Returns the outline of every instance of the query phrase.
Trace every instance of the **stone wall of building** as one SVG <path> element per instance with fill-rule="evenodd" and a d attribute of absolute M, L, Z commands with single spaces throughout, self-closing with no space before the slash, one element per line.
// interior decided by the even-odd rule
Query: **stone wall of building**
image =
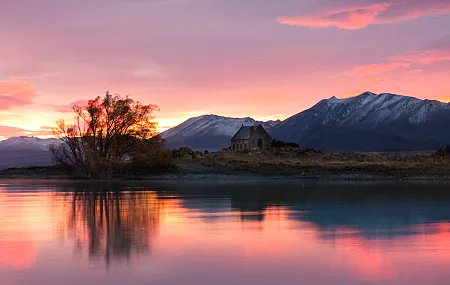
<path fill-rule="evenodd" d="M 237 150 L 256 149 L 254 148 L 263 149 L 271 149 L 272 139 L 262 126 L 256 126 L 250 129 L 250 134 L 248 139 L 234 140 L 232 141 L 231 150 Z"/>
<path fill-rule="evenodd" d="M 261 127 L 256 127 L 255 130 L 250 133 L 249 145 L 250 149 L 258 148 L 261 149 L 271 149 L 272 139 L 268 133 Z"/>
<path fill-rule="evenodd" d="M 231 145 L 232 150 L 240 150 L 249 149 L 249 141 L 247 140 L 236 140 L 232 142 L 232 147 Z"/>

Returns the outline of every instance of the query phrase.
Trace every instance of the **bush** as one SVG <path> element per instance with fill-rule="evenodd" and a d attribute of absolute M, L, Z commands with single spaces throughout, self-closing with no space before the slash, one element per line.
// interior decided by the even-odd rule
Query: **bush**
<path fill-rule="evenodd" d="M 323 154 L 323 152 L 322 151 L 311 148 L 306 148 L 308 149 L 302 149 L 299 153 L 299 155 L 314 155 Z"/>
<path fill-rule="evenodd" d="M 227 146 L 229 147 L 225 147 L 221 149 L 221 151 L 226 152 L 231 151 L 231 146 Z"/>
<path fill-rule="evenodd" d="M 276 140 L 273 140 L 271 145 L 273 149 L 274 148 L 279 148 L 286 147 L 286 143 L 284 141 L 278 140 L 274 139 Z"/>
<path fill-rule="evenodd" d="M 447 145 L 445 148 L 439 149 L 436 151 L 435 155 L 440 156 L 445 156 L 450 155 L 450 145 Z"/>
<path fill-rule="evenodd" d="M 291 148 L 295 148 L 299 149 L 300 148 L 299 144 L 298 144 L 294 142 L 290 142 L 286 144 L 286 146 Z"/>
<path fill-rule="evenodd" d="M 167 149 L 164 148 L 164 144 L 163 140 L 158 137 L 155 137 L 150 139 L 143 141 L 134 152 L 130 153 L 130 163 L 124 165 L 125 169 L 127 173 L 138 174 L 145 174 L 150 173 L 161 172 L 165 171 L 169 169 L 173 166 L 171 161 L 172 157 L 172 153 Z"/>
<path fill-rule="evenodd" d="M 274 148 L 294 148 L 298 149 L 300 148 L 299 144 L 298 144 L 294 142 L 286 142 L 279 140 L 275 140 L 277 139 L 273 140 L 271 145 L 273 149 Z"/>
<path fill-rule="evenodd" d="M 177 149 L 174 149 L 172 152 L 172 157 L 175 158 L 182 158 L 186 156 L 187 155 L 193 156 L 197 153 L 195 151 L 188 147 L 181 147 Z"/>

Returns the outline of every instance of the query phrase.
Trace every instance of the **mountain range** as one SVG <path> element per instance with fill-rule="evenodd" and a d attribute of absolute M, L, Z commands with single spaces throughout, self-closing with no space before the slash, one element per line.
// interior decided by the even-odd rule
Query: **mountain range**
<path fill-rule="evenodd" d="M 343 99 L 333 97 L 322 100 L 310 108 L 292 116 L 283 121 L 258 121 L 248 117 L 244 118 L 231 118 L 215 115 L 205 115 L 191 118 L 177 126 L 162 133 L 161 137 L 165 139 L 166 146 L 171 149 L 186 146 L 199 150 L 215 151 L 230 145 L 230 139 L 242 125 L 246 126 L 262 124 L 274 139 L 297 143 L 304 148 L 313 148 L 331 152 L 378 152 L 397 151 L 434 150 L 450 144 L 450 104 L 432 100 L 421 100 L 416 98 L 387 93 L 377 94 L 366 92 L 357 96 Z M 14 137 L 0 142 L 0 168 L 32 166 L 37 165 L 48 165 L 52 163 L 49 146 L 60 141 L 55 139 L 42 139 L 31 137 Z"/>
<path fill-rule="evenodd" d="M 435 149 L 450 142 L 450 104 L 432 100 L 421 100 L 416 98 L 386 93 L 378 94 L 366 92 L 358 96 L 344 99 L 331 98 L 323 100 L 312 107 L 287 119 L 270 130 L 271 135 L 278 139 L 296 142 L 305 147 L 309 147 L 331 151 L 398 151 Z"/>
<path fill-rule="evenodd" d="M 51 144 L 59 144 L 62 142 L 57 139 L 43 139 L 32 137 L 21 136 L 19 137 L 13 137 L 0 142 L 0 169 L 11 168 L 15 167 L 46 166 L 53 164 L 50 148 Z"/>
<path fill-rule="evenodd" d="M 187 146 L 197 149 L 216 150 L 228 145 L 232 136 L 242 124 L 248 125 L 261 123 L 275 139 L 291 142 L 295 142 L 306 148 L 312 148 L 334 152 L 340 152 L 369 151 L 373 152 L 384 151 L 434 150 L 450 142 L 450 104 L 432 100 L 422 100 L 412 97 L 398 95 L 387 93 L 377 94 L 366 92 L 357 96 L 343 99 L 333 97 L 322 100 L 312 107 L 295 115 L 283 121 L 258 122 L 250 118 L 229 118 L 213 115 L 208 115 L 192 118 L 161 134 L 169 148 L 176 148 L 182 146 Z"/>

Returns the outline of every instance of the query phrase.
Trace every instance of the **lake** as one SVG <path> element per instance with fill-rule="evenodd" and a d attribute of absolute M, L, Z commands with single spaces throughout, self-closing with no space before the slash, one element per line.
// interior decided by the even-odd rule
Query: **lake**
<path fill-rule="evenodd" d="M 187 284 L 256 284 L 260 285 L 309 284 L 319 285 L 384 284 L 448 284 L 450 279 L 450 184 L 426 182 L 348 182 L 280 181 L 154 182 L 77 183 L 64 181 L 0 180 L 0 285 L 65 285 L 94 284 L 127 285 L 154 284 L 164 285 Z"/>

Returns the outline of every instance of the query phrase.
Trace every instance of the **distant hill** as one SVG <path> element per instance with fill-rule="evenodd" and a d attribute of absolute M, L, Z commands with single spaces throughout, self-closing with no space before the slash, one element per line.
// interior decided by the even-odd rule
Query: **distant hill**
<path fill-rule="evenodd" d="M 194 149 L 203 150 L 216 151 L 230 145 L 230 141 L 233 136 L 239 129 L 242 125 L 249 126 L 260 124 L 262 124 L 267 130 L 281 122 L 279 121 L 269 121 L 265 122 L 257 121 L 251 118 L 232 118 L 214 115 L 205 115 L 191 118 L 177 126 L 166 131 L 161 134 L 161 137 L 166 140 L 166 146 L 171 149 L 183 146 L 187 146 Z"/>
<path fill-rule="evenodd" d="M 0 142 L 0 169 L 16 167 L 43 166 L 53 165 L 52 156 L 49 150 L 52 144 L 59 144 L 62 142 L 57 139 L 41 139 L 33 137 L 20 136 L 22 137 L 13 137 Z"/>

